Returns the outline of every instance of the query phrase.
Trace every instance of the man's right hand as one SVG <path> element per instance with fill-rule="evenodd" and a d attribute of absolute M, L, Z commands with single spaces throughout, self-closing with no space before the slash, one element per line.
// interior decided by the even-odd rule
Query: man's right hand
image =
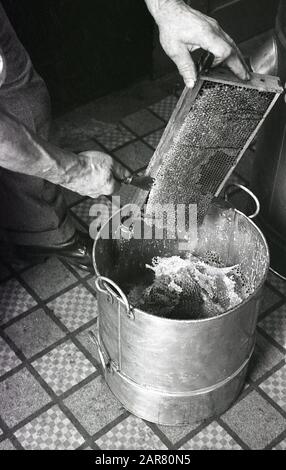
<path fill-rule="evenodd" d="M 1 147 L 0 160 L 0 166 L 8 170 L 45 179 L 54 184 L 59 185 L 85 196 L 95 198 L 101 195 L 108 195 L 112 194 L 120 189 L 120 181 L 131 175 L 128 170 L 106 153 L 98 151 L 87 151 L 77 155 L 41 138 L 0 107 L 0 143 Z"/>
<path fill-rule="evenodd" d="M 84 196 L 95 198 L 101 195 L 110 195 L 116 192 L 120 189 L 120 180 L 131 175 L 129 171 L 109 155 L 99 151 L 88 151 L 78 154 L 79 166 L 77 166 L 77 173 L 74 174 L 69 182 L 63 185 L 67 188 Z"/>
<path fill-rule="evenodd" d="M 145 1 L 159 28 L 161 44 L 166 53 L 175 63 L 184 80 L 186 86 L 192 88 L 197 78 L 197 73 L 195 65 L 190 54 L 194 50 L 201 48 L 212 53 L 215 58 L 213 66 L 224 63 L 242 80 L 248 80 L 250 77 L 248 69 L 240 51 L 231 38 L 222 29 L 215 20 L 197 11 L 190 7 L 181 0 L 145 0 Z"/>

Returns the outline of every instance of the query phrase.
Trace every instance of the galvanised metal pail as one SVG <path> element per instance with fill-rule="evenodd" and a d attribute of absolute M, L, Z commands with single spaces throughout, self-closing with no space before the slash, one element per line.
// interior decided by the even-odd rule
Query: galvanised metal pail
<path fill-rule="evenodd" d="M 262 289 L 269 266 L 269 256 L 267 244 L 261 232 L 249 218 L 222 202 L 213 204 L 203 224 L 198 231 L 197 254 L 208 250 L 215 251 L 229 265 L 240 264 L 251 288 L 249 297 L 237 307 L 217 317 L 198 320 L 179 320 L 160 318 L 131 306 L 123 290 L 125 276 L 136 276 L 136 270 L 140 263 L 138 257 L 145 257 L 147 263 L 154 255 L 177 254 L 177 242 L 160 240 L 124 241 L 124 262 L 118 267 L 118 253 L 120 249 L 120 240 L 103 239 L 100 233 L 94 245 L 94 258 L 98 299 L 98 334 L 96 340 L 107 384 L 126 409 L 141 418 L 163 425 L 184 425 L 221 414 L 233 403 L 243 386 L 247 369 L 255 344 L 255 333 Z"/>

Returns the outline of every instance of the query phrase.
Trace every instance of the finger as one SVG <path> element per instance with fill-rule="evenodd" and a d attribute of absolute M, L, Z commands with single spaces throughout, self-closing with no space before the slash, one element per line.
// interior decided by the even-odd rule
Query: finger
<path fill-rule="evenodd" d="M 189 51 L 187 46 L 182 44 L 177 48 L 175 52 L 169 55 L 176 65 L 178 69 L 181 76 L 182 76 L 186 86 L 189 88 L 193 88 L 195 84 L 197 77 L 197 73 L 195 65 L 192 59 Z"/>
<path fill-rule="evenodd" d="M 231 69 L 234 74 L 240 78 L 245 81 L 250 79 L 250 75 L 247 69 L 241 60 L 236 53 L 233 53 L 227 58 L 225 62 L 227 66 Z"/>
<path fill-rule="evenodd" d="M 232 47 L 236 52 L 237 54 L 245 65 L 248 70 L 248 67 L 246 63 L 243 55 L 241 51 L 234 41 L 226 32 L 222 30 L 222 32 L 224 35 L 226 39 Z"/>
<path fill-rule="evenodd" d="M 115 179 L 113 177 L 112 180 L 110 182 L 106 183 L 102 191 L 102 194 L 107 196 L 110 195 L 111 195 L 119 191 L 121 187 L 121 183 Z"/>
<path fill-rule="evenodd" d="M 130 176 L 131 176 L 131 172 L 126 168 L 122 165 L 120 163 L 114 162 L 112 170 L 113 175 L 118 179 L 121 180 Z"/>
<path fill-rule="evenodd" d="M 250 70 L 248 66 L 242 53 L 239 48 L 228 34 L 224 32 L 224 34 L 226 38 L 229 42 L 232 47 L 233 51 L 232 55 L 226 61 L 230 60 L 230 63 L 227 63 L 227 64 L 235 74 L 238 74 L 238 67 L 240 68 L 242 64 L 245 72 L 245 80 L 250 80 L 251 76 Z M 232 62 L 232 56 L 235 57 L 239 59 L 239 63 L 233 65 Z M 242 75 L 241 78 L 243 78 Z"/>
<path fill-rule="evenodd" d="M 206 43 L 204 48 L 213 54 L 214 56 L 213 66 L 216 66 L 220 64 L 226 60 L 232 53 L 232 46 L 225 40 L 221 37 L 217 37 L 214 33 L 211 37 L 210 35 L 208 42 Z"/>
<path fill-rule="evenodd" d="M 102 186 L 102 194 L 106 195 L 106 196 L 114 194 L 114 193 L 119 191 L 121 186 L 121 178 L 120 178 L 114 174 L 113 170 L 111 171 L 110 172 L 108 178 L 107 177 Z"/>
<path fill-rule="evenodd" d="M 225 37 L 220 37 L 214 34 L 209 42 L 208 41 L 207 49 L 214 54 L 215 58 L 213 65 L 214 67 L 224 62 L 233 72 L 238 77 L 243 80 L 248 80 L 250 77 L 248 69 L 244 60 L 240 52 L 234 43 L 230 38 Z"/>

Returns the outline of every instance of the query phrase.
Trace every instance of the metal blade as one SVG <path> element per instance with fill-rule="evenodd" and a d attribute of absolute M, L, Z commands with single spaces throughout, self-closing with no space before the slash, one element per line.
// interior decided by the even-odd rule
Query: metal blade
<path fill-rule="evenodd" d="M 148 176 L 142 175 L 143 176 L 138 175 L 134 175 L 126 180 L 122 181 L 127 184 L 130 184 L 138 188 L 143 190 L 150 191 L 154 182 L 154 178 L 150 177 L 152 176 Z"/>

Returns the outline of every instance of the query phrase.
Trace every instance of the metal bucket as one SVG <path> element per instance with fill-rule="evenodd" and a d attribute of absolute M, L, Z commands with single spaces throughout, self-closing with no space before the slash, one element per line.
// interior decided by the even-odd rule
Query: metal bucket
<path fill-rule="evenodd" d="M 103 239 L 100 233 L 94 245 L 94 258 L 98 299 L 98 334 L 96 340 L 106 381 L 111 390 L 126 409 L 141 418 L 163 425 L 184 425 L 221 414 L 233 403 L 243 386 L 247 369 L 255 344 L 255 333 L 262 289 L 269 266 L 269 255 L 266 242 L 261 232 L 250 219 L 223 201 L 213 203 L 198 234 L 197 254 L 207 250 L 213 250 L 221 255 L 228 265 L 240 263 L 252 286 L 252 291 L 248 299 L 235 308 L 217 317 L 198 320 L 177 320 L 158 317 L 131 306 L 124 291 L 124 280 L 127 275 L 136 276 L 142 259 L 148 262 L 155 255 L 178 254 L 178 241 L 150 240 L 139 241 L 132 239 L 124 242 L 124 255 L 120 258 L 120 240 Z"/>

